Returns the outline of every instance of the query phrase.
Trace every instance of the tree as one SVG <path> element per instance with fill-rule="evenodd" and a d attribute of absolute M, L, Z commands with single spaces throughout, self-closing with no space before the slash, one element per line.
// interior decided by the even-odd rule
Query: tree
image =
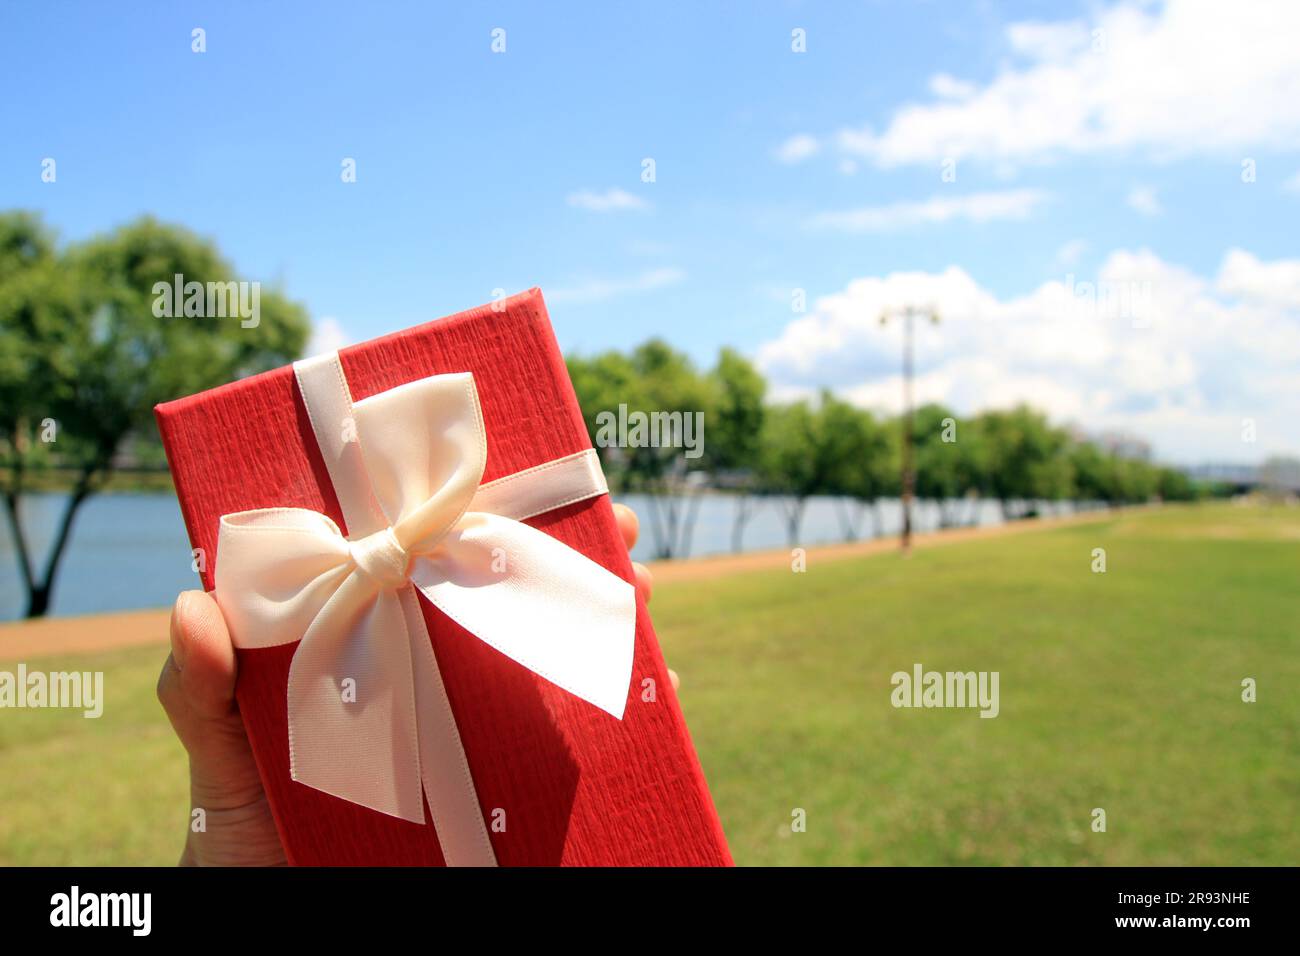
<path fill-rule="evenodd" d="M 596 449 L 611 488 L 618 491 L 624 491 L 628 483 L 626 453 L 616 445 L 607 445 L 602 439 L 598 417 L 612 409 L 616 414 L 620 403 L 640 407 L 644 404 L 639 392 L 640 384 L 638 374 L 629 357 L 615 351 L 609 351 L 590 358 L 574 355 L 567 357 L 566 364 L 592 444 Z"/>
<path fill-rule="evenodd" d="M 1117 502 L 1119 498 L 1118 477 L 1114 459 L 1106 454 L 1092 442 L 1078 442 L 1069 451 L 1075 478 L 1076 494 L 1079 500 L 1084 502 L 1095 501 Z"/>
<path fill-rule="evenodd" d="M 48 466 L 57 429 L 48 403 L 40 401 L 43 355 L 42 344 L 72 307 L 70 285 L 59 282 L 54 236 L 35 215 L 27 212 L 0 213 L 0 479 L 20 576 L 29 592 L 27 616 L 43 613 L 48 604 L 48 586 L 53 573 L 50 567 L 38 578 L 21 521 L 19 506 L 28 473 Z"/>
<path fill-rule="evenodd" d="M 715 482 L 736 489 L 732 537 L 733 551 L 741 552 L 744 528 L 756 509 L 755 492 L 759 491 L 761 437 L 765 413 L 764 400 L 767 383 L 750 362 L 733 349 L 723 348 L 709 378 L 714 395 L 707 447 L 707 459 Z"/>
<path fill-rule="evenodd" d="M 1073 474 L 1074 495 L 1081 501 L 1103 501 L 1115 509 L 1126 503 L 1146 502 L 1158 494 L 1166 500 L 1192 500 L 1198 494 L 1195 485 L 1180 472 L 1167 468 L 1161 468 L 1140 460 L 1121 457 L 1085 440 L 1074 445 L 1067 451 Z"/>
<path fill-rule="evenodd" d="M 1057 502 L 1071 498 L 1075 493 L 1075 482 L 1073 468 L 1067 453 L 1070 438 L 1061 430 L 1049 426 L 1044 437 L 1045 454 L 1030 467 L 1030 487 L 1031 497 L 1038 500 Z"/>
<path fill-rule="evenodd" d="M 837 505 L 845 540 L 856 540 L 864 531 L 864 515 L 871 514 L 873 536 L 880 534 L 879 498 L 896 491 L 899 483 L 900 447 L 897 426 L 876 419 L 870 412 L 838 403 L 823 407 L 824 427 L 842 429 L 845 438 L 829 450 L 834 457 L 829 463 L 830 478 L 828 491 L 840 496 Z"/>
<path fill-rule="evenodd" d="M 1004 517 L 1011 518 L 1011 502 L 1018 500 L 1029 503 L 1037 499 L 1053 499 L 1069 495 L 1073 482 L 1073 472 L 1066 454 L 1068 439 L 1064 432 L 1051 426 L 1044 415 L 1023 404 L 1009 411 L 987 411 L 978 416 L 979 427 L 987 446 L 990 491 L 1000 501 Z"/>
<path fill-rule="evenodd" d="M 652 531 L 660 558 L 688 555 L 701 496 L 690 480 L 691 462 L 683 448 L 661 442 L 659 446 L 649 445 L 629 449 L 629 472 L 635 487 L 648 493 Z M 686 355 L 659 339 L 652 339 L 633 350 L 631 360 L 638 377 L 643 412 L 651 416 L 680 414 L 685 425 L 687 416 L 699 415 L 706 423 L 710 416 L 711 389 Z M 704 463 L 701 457 L 695 467 L 702 467 Z"/>
<path fill-rule="evenodd" d="M 589 359 L 571 357 L 566 361 L 593 445 L 599 449 L 607 469 L 618 476 L 617 486 L 623 490 L 647 494 L 651 530 L 658 558 L 688 554 L 700 497 L 692 475 L 706 465 L 703 428 L 695 428 L 695 421 L 710 422 L 716 395 L 714 383 L 699 374 L 688 357 L 659 339 L 651 339 L 626 356 L 610 351 Z M 698 453 L 681 445 L 686 437 L 699 441 Z"/>
<path fill-rule="evenodd" d="M 765 485 L 784 495 L 788 540 L 792 547 L 797 545 L 808 498 L 817 494 L 838 494 L 845 486 L 845 476 L 855 464 L 866 460 L 867 450 L 860 425 L 862 412 L 823 389 L 815 408 L 805 400 L 769 409 L 764 430 L 762 459 Z"/>
<path fill-rule="evenodd" d="M 1189 477 L 1180 469 L 1169 467 L 1158 468 L 1157 479 L 1158 492 L 1162 501 L 1194 501 L 1198 496 L 1198 489 Z"/>
<path fill-rule="evenodd" d="M 791 547 L 796 547 L 806 498 L 822 489 L 816 465 L 815 413 L 805 399 L 797 402 L 770 407 L 763 424 L 761 460 L 764 485 L 776 493 L 788 496 L 789 500 L 785 503 L 788 538 Z"/>
<path fill-rule="evenodd" d="M 27 616 L 46 614 L 59 564 L 80 506 L 103 486 L 125 441 L 134 436 L 153 434 L 153 405 L 286 363 L 300 354 L 310 329 L 306 311 L 276 292 L 260 293 L 258 322 L 246 326 L 239 317 L 156 316 L 156 283 L 172 284 L 176 275 L 201 284 L 233 281 L 234 272 L 212 243 L 180 228 L 147 217 L 59 252 L 33 215 L 17 213 L 0 216 L 0 351 L 0 395 L 5 401 L 2 420 L 3 491 L 28 598 Z M 72 486 L 43 571 L 36 573 L 18 506 L 31 469 L 55 463 L 73 473 Z M 46 423 L 41 436 L 48 447 L 35 454 L 29 434 L 35 423 Z"/>
<path fill-rule="evenodd" d="M 1158 491 L 1158 477 L 1156 469 L 1145 461 L 1117 457 L 1115 461 L 1119 477 L 1119 502 L 1144 503 L 1151 500 Z"/>
<path fill-rule="evenodd" d="M 990 448 L 984 432 L 977 419 L 964 419 L 957 422 L 954 469 L 956 473 L 956 486 L 969 503 L 966 523 L 973 524 L 977 522 L 979 501 L 988 494 L 991 484 Z"/>
<path fill-rule="evenodd" d="M 914 437 L 917 474 L 916 488 L 919 498 L 934 498 L 938 503 L 941 527 L 950 527 L 958 524 L 960 500 L 965 496 L 978 496 L 988 479 L 987 447 L 976 422 L 959 420 L 953 411 L 941 405 L 932 403 L 920 407 L 915 414 Z"/>
<path fill-rule="evenodd" d="M 941 524 L 948 525 L 946 502 L 960 493 L 956 464 L 956 419 L 950 410 L 941 405 L 930 403 L 917 408 L 914 414 L 913 441 L 916 473 L 915 488 L 918 499 L 935 499 L 939 503 Z"/>

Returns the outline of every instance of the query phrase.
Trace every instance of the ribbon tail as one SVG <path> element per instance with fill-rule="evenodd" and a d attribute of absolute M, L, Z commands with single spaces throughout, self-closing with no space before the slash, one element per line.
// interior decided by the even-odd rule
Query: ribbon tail
<path fill-rule="evenodd" d="M 399 594 L 409 636 L 418 729 L 421 775 L 438 841 L 447 866 L 496 866 L 497 862 L 479 804 L 471 773 L 414 588 L 406 587 Z"/>
<path fill-rule="evenodd" d="M 399 592 L 375 592 L 354 574 L 335 592 L 304 635 L 291 663 L 288 684 L 289 741 L 292 778 L 303 784 L 379 812 L 420 824 L 424 822 L 416 707 L 410 633 Z"/>
<path fill-rule="evenodd" d="M 487 644 L 556 685 L 621 720 L 627 702 L 635 638 L 635 587 L 551 536 L 501 515 L 467 512 L 431 553 L 416 556 L 411 565 L 411 581 L 443 612 Z"/>

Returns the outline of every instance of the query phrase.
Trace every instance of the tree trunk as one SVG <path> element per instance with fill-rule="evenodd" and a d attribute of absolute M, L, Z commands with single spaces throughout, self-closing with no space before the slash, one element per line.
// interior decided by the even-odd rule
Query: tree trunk
<path fill-rule="evenodd" d="M 651 530 L 654 543 L 654 553 L 657 558 L 664 558 L 671 557 L 671 542 L 668 529 L 665 525 L 666 520 L 671 523 L 670 519 L 665 519 L 660 508 L 659 495 L 657 490 L 647 488 L 646 493 L 649 506 Z"/>
<path fill-rule="evenodd" d="M 90 488 L 92 479 L 99 469 L 93 468 L 82 472 L 65 506 L 41 580 L 36 580 L 22 531 L 18 510 L 18 498 L 16 494 L 6 494 L 6 504 L 14 534 L 15 547 L 19 555 L 19 562 L 28 592 L 28 600 L 25 615 L 28 619 L 40 617 L 48 613 L 52 593 L 59 565 L 67 546 L 76 513 L 81 505 L 91 494 Z"/>
<path fill-rule="evenodd" d="M 670 484 L 650 488 L 646 491 L 650 506 L 652 536 L 655 543 L 654 556 L 659 559 L 667 559 L 688 554 L 690 549 L 699 508 L 702 492 L 690 493 L 684 491 L 680 493 Z"/>
<path fill-rule="evenodd" d="M 794 496 L 791 501 L 787 503 L 787 520 L 788 540 L 791 548 L 798 547 L 798 541 L 806 499 Z"/>
<path fill-rule="evenodd" d="M 863 503 L 857 500 L 840 497 L 836 499 L 836 509 L 844 535 L 844 541 L 856 541 L 860 537 L 861 531 Z"/>
<path fill-rule="evenodd" d="M 39 585 L 29 586 L 29 599 L 26 618 L 33 618 L 43 616 L 48 612 L 50 599 L 59 564 L 66 548 L 75 516 L 80 506 L 90 494 L 89 488 L 92 472 L 83 472 L 64 510 L 51 550 L 42 581 Z"/>
<path fill-rule="evenodd" d="M 703 493 L 702 491 L 696 491 L 690 498 L 686 510 L 686 514 L 682 521 L 680 532 L 679 549 L 680 557 L 685 558 L 689 556 L 691 550 L 693 538 L 693 531 L 698 519 L 698 512 Z"/>
<path fill-rule="evenodd" d="M 25 617 L 31 619 L 45 616 L 48 612 L 49 607 L 50 589 L 44 586 L 39 587 L 29 587 L 28 596 L 28 602 Z"/>
<path fill-rule="evenodd" d="M 11 527 L 13 538 L 13 543 L 24 587 L 28 589 L 30 595 L 34 585 L 32 566 L 27 551 L 27 547 L 18 511 L 20 493 L 16 490 L 5 494 L 6 509 Z"/>
<path fill-rule="evenodd" d="M 732 551 L 740 554 L 743 550 L 743 532 L 748 522 L 752 517 L 757 508 L 756 502 L 746 493 L 742 493 L 737 497 L 732 532 Z"/>

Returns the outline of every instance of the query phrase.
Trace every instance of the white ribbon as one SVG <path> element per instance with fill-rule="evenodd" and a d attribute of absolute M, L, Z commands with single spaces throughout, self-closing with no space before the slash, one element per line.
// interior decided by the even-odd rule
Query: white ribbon
<path fill-rule="evenodd" d="M 470 373 L 430 376 L 353 403 L 336 352 L 294 364 L 297 379 L 350 534 L 346 539 L 331 518 L 306 509 L 276 508 L 228 514 L 221 519 L 214 592 L 237 646 L 257 649 L 299 641 L 288 677 L 288 721 L 292 779 L 355 803 L 421 824 L 424 793 L 448 865 L 496 865 L 487 830 L 416 595 L 416 589 L 453 621 L 509 658 L 620 720 L 630 684 L 635 622 L 635 588 L 570 547 L 519 520 L 608 491 L 592 449 L 481 485 L 487 442 L 476 390 Z"/>

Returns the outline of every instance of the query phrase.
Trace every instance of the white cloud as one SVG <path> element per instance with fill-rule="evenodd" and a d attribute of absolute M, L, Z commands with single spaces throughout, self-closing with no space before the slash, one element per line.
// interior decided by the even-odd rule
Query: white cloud
<path fill-rule="evenodd" d="M 1127 205 L 1142 215 L 1149 217 L 1160 216 L 1163 212 L 1163 208 L 1157 197 L 1154 189 L 1147 186 L 1136 186 L 1131 189 L 1126 198 Z"/>
<path fill-rule="evenodd" d="M 976 89 L 973 83 L 958 80 L 944 72 L 933 76 L 929 83 L 930 90 L 937 97 L 948 99 L 964 99 L 973 95 Z"/>
<path fill-rule="evenodd" d="M 305 355 L 313 356 L 335 351 L 353 343 L 350 337 L 336 317 L 325 316 L 316 320 L 313 324 Z"/>
<path fill-rule="evenodd" d="M 1295 40 L 1300 33 L 1300 4 L 1285 0 L 1238 0 L 1229 7 L 1204 0 L 1171 0 L 1163 6 L 1132 0 L 1103 9 L 1094 21 L 1025 22 L 1008 25 L 1005 37 L 1014 57 L 988 82 L 978 85 L 941 74 L 930 79 L 931 101 L 904 105 L 879 133 L 869 127 L 842 129 L 835 138 L 841 150 L 887 167 L 905 164 L 934 164 L 942 158 L 976 158 L 996 164 L 1044 161 L 1062 154 L 1137 149 L 1156 159 L 1253 148 L 1293 148 L 1300 135 L 1300 63 Z"/>
<path fill-rule="evenodd" d="M 827 384 L 858 403 L 895 410 L 899 407 L 900 334 L 896 326 L 882 328 L 878 320 L 884 309 L 906 303 L 935 306 L 943 318 L 938 327 L 918 323 L 916 330 L 917 400 L 946 402 L 963 413 L 1025 401 L 1044 409 L 1058 421 L 1072 420 L 1091 428 L 1117 428 L 1153 439 L 1159 453 L 1175 461 L 1256 460 L 1270 453 L 1300 453 L 1300 259 L 1265 262 L 1240 249 L 1226 252 L 1216 278 L 1208 280 L 1145 250 L 1110 253 L 1095 276 L 1063 275 L 1021 296 L 999 297 L 955 265 L 940 273 L 904 272 L 852 280 L 844 290 L 815 300 L 810 309 L 757 351 L 757 362 L 773 382 L 775 395 L 795 395 Z M 1241 442 L 1242 418 L 1255 418 L 1259 438 L 1255 445 Z"/>
<path fill-rule="evenodd" d="M 793 164 L 799 163 L 817 154 L 821 150 L 821 145 L 817 139 L 807 134 L 798 134 L 787 139 L 774 150 L 774 156 L 780 163 Z"/>
<path fill-rule="evenodd" d="M 902 201 L 886 205 L 820 213 L 810 218 L 807 223 L 810 228 L 836 230 L 854 233 L 878 232 L 925 224 L 941 223 L 961 219 L 977 222 L 1004 219 L 1027 219 L 1049 196 L 1045 191 L 1034 189 L 1018 189 L 952 196 L 936 195 L 922 201 Z"/>
<path fill-rule="evenodd" d="M 644 211 L 650 208 L 650 202 L 617 187 L 612 187 L 604 191 L 583 190 L 572 193 L 565 199 L 569 206 L 599 213 L 622 211 Z"/>
<path fill-rule="evenodd" d="M 1232 249 L 1226 254 L 1217 279 L 1217 288 L 1223 293 L 1260 305 L 1285 310 L 1300 310 L 1300 260 L 1283 260 L 1267 263 L 1240 249 Z"/>
<path fill-rule="evenodd" d="M 661 268 L 644 272 L 634 277 L 619 279 L 591 278 L 573 286 L 554 289 L 546 293 L 547 301 L 553 303 L 567 302 L 581 304 L 602 301 L 627 295 L 653 291 L 680 283 L 686 278 L 686 273 L 678 268 Z"/>

